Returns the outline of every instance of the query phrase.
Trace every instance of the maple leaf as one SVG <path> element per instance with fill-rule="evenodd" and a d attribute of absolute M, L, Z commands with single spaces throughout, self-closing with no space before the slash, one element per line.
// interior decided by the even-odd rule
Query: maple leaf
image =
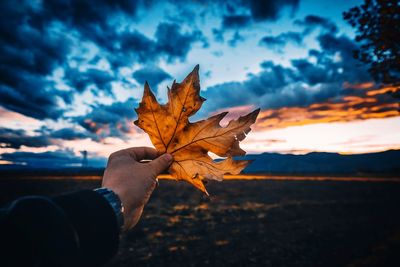
<path fill-rule="evenodd" d="M 187 181 L 208 195 L 207 191 L 204 185 L 204 180 L 222 180 L 224 174 L 238 174 L 251 162 L 246 160 L 235 160 L 231 157 L 245 155 L 245 151 L 240 148 L 239 142 L 243 140 L 251 129 L 250 127 L 255 121 L 260 110 L 260 108 L 244 116 L 229 122 L 227 126 L 221 127 L 220 122 L 229 112 L 224 112 L 206 119 L 193 123 L 189 122 L 189 117 L 196 113 L 201 107 L 205 99 L 200 96 L 199 65 L 180 83 L 173 82 L 172 87 L 168 89 L 168 103 L 160 105 L 146 81 L 142 100 L 137 109 L 138 118 L 134 123 L 148 134 L 157 151 L 161 153 L 170 153 L 173 157 L 173 161 L 169 168 L 169 172 L 174 179 Z M 208 151 L 226 159 L 216 162 L 209 156 Z"/>

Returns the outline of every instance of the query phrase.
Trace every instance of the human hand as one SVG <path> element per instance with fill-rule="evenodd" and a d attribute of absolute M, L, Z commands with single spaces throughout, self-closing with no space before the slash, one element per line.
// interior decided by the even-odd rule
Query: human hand
<path fill-rule="evenodd" d="M 134 147 L 115 152 L 110 155 L 103 177 L 102 186 L 110 189 L 118 195 L 124 207 L 124 232 L 136 225 L 142 213 L 144 206 L 148 201 L 156 185 L 156 177 L 170 165 L 173 157 L 169 154 L 164 154 L 158 157 L 158 153 L 155 149 L 147 147 Z M 152 161 L 145 163 L 141 163 L 140 160 L 151 159 Z"/>

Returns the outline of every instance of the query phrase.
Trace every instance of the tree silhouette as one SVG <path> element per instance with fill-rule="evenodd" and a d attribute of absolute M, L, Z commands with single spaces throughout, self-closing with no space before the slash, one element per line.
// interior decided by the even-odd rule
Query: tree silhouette
<path fill-rule="evenodd" d="M 348 21 L 356 30 L 356 41 L 360 43 L 360 48 L 354 52 L 354 57 L 368 65 L 368 71 L 376 82 L 400 87 L 400 2 L 397 0 L 365 0 L 364 4 L 352 8 L 343 14 L 344 19 Z"/>

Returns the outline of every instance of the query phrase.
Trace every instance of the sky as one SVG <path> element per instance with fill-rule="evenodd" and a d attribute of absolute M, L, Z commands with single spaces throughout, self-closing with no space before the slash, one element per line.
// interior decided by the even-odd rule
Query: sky
<path fill-rule="evenodd" d="M 256 108 L 262 109 L 254 128 L 241 145 L 248 153 L 272 152 L 302 154 L 316 151 L 348 154 L 374 152 L 400 148 L 400 116 L 398 103 L 391 95 L 397 88 L 380 87 L 372 81 L 365 66 L 351 57 L 357 46 L 354 29 L 342 19 L 342 13 L 363 1 L 328 0 L 324 1 L 298 0 L 264 1 L 248 0 L 221 1 L 132 1 L 126 0 L 116 1 L 28 0 L 14 1 L 0 1 L 1 14 L 0 27 L 0 164 L 37 167 L 69 167 L 80 166 L 84 149 L 88 152 L 89 166 L 103 166 L 110 152 L 133 146 L 152 146 L 148 136 L 133 124 L 137 116 L 134 111 L 141 99 L 144 84 L 147 80 L 160 102 L 165 102 L 167 86 L 172 84 L 173 80 L 181 81 L 196 65 L 200 64 L 201 95 L 207 99 L 202 108 L 190 121 L 195 121 L 223 111 L 229 111 L 228 119 L 234 119 Z"/>

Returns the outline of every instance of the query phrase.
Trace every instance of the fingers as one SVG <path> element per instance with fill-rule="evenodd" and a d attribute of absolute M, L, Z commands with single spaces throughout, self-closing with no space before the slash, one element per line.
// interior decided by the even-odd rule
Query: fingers
<path fill-rule="evenodd" d="M 158 156 L 158 152 L 153 148 L 147 147 L 134 147 L 122 150 L 127 153 L 133 158 L 138 161 L 145 159 L 154 159 Z"/>
<path fill-rule="evenodd" d="M 172 162 L 172 156 L 169 154 L 164 154 L 159 157 L 155 159 L 148 163 L 147 163 L 154 171 L 156 175 L 160 174 L 162 172 L 169 167 L 169 166 Z"/>

